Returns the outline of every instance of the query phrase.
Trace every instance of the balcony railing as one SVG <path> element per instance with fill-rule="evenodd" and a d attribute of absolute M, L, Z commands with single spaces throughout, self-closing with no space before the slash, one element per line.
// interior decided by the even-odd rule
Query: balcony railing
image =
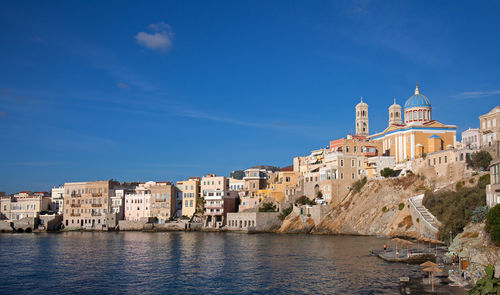
<path fill-rule="evenodd" d="M 81 194 L 77 193 L 79 194 L 75 193 L 70 195 L 72 196 L 70 197 L 79 197 L 77 198 L 81 197 Z"/>
<path fill-rule="evenodd" d="M 77 207 L 81 207 L 81 204 L 78 204 L 75 203 L 71 204 L 71 207 L 73 208 Z"/>
<path fill-rule="evenodd" d="M 102 204 L 92 204 L 92 207 L 102 207 Z"/>
<path fill-rule="evenodd" d="M 71 213 L 70 216 L 72 216 L 77 217 L 82 215 L 79 213 Z"/>

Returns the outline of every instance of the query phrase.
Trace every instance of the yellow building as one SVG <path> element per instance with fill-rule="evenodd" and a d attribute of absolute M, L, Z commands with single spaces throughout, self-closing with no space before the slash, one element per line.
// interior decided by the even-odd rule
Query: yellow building
<path fill-rule="evenodd" d="M 432 119 L 432 110 L 430 102 L 428 98 L 421 94 L 417 85 L 414 95 L 407 99 L 404 108 L 404 124 L 400 118 L 393 116 L 402 116 L 402 112 L 398 111 L 401 107 L 395 103 L 389 108 L 390 115 L 389 126 L 382 132 L 369 136 L 368 138 L 382 143 L 383 156 L 394 156 L 396 164 L 422 157 L 422 155 L 456 147 L 456 126 L 444 124 Z"/>
<path fill-rule="evenodd" d="M 266 193 L 266 196 L 272 198 L 275 202 L 279 202 L 283 200 L 287 195 L 294 194 L 290 191 L 298 188 L 298 173 L 293 171 L 293 166 L 289 166 L 282 169 L 278 171 L 273 175 L 273 179 L 271 179 L 271 183 L 268 186 L 267 190 L 262 190 L 262 194 Z"/>
<path fill-rule="evenodd" d="M 192 217 L 196 213 L 198 199 L 200 196 L 200 177 L 192 177 L 187 180 L 182 181 L 178 181 L 177 184 L 178 193 L 181 194 L 182 204 L 182 216 Z"/>

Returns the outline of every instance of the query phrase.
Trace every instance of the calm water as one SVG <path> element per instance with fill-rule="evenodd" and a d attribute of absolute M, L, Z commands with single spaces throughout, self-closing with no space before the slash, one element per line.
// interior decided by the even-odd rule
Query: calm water
<path fill-rule="evenodd" d="M 146 233 L 138 232 L 106 233 L 75 232 L 55 234 L 0 234 L 0 294 L 77 293 L 186 294 L 198 293 L 239 294 L 393 294 L 398 293 L 398 277 L 409 274 L 408 269 L 417 270 L 415 266 L 387 263 L 367 254 L 370 248 L 381 247 L 387 240 L 370 237 L 291 235 L 259 234 L 191 233 Z"/>

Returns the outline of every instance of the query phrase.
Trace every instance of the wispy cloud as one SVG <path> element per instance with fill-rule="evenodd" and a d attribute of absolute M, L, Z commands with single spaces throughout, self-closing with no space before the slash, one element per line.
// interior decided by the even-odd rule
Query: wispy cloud
<path fill-rule="evenodd" d="M 0 96 L 2 96 L 10 98 L 18 102 L 21 102 L 26 100 L 26 98 L 18 95 L 12 92 L 10 89 L 6 88 L 1 88 L 0 91 Z"/>
<path fill-rule="evenodd" d="M 475 91 L 463 92 L 458 94 L 454 96 L 454 98 L 461 99 L 467 99 L 480 98 L 493 96 L 500 95 L 500 90 L 493 90 L 489 91 Z"/>
<path fill-rule="evenodd" d="M 117 87 L 120 88 L 128 90 L 131 88 L 129 84 L 128 86 L 128 84 L 119 82 L 118 84 L 117 82 Z"/>
<path fill-rule="evenodd" d="M 63 164 L 65 163 L 59 162 L 17 162 L 15 163 L 11 163 L 11 165 L 16 166 L 30 166 L 34 167 L 53 166 L 58 166 Z"/>
<path fill-rule="evenodd" d="M 135 35 L 135 38 L 139 45 L 146 47 L 153 50 L 161 51 L 165 51 L 171 48 L 173 44 L 172 39 L 174 35 L 173 31 L 169 25 L 163 22 L 161 22 L 152 24 L 148 27 L 151 32 L 140 32 Z"/>

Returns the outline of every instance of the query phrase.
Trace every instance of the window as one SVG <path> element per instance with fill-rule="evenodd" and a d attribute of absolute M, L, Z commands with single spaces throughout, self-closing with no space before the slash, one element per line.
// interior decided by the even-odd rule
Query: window
<path fill-rule="evenodd" d="M 345 174 L 341 173 L 341 179 L 344 179 L 344 175 Z"/>
<path fill-rule="evenodd" d="M 344 161 L 342 160 L 340 160 L 340 166 L 343 167 L 344 165 Z"/>
<path fill-rule="evenodd" d="M 351 161 L 351 167 L 355 167 L 355 161 L 353 158 Z"/>
<path fill-rule="evenodd" d="M 357 146 L 354 146 L 354 151 L 356 154 L 357 150 Z"/>
<path fill-rule="evenodd" d="M 444 157 L 444 162 L 447 163 L 447 156 Z"/>
<path fill-rule="evenodd" d="M 356 178 L 355 177 L 355 174 L 353 172 L 352 174 L 352 179 Z"/>

